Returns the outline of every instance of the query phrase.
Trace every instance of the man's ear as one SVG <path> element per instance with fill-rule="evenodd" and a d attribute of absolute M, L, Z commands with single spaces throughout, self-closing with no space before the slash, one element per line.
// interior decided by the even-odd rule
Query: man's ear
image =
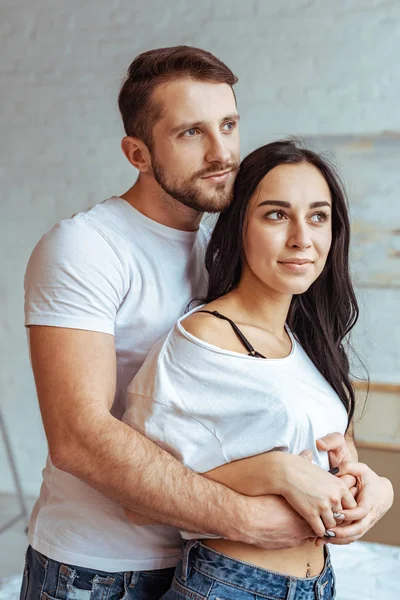
<path fill-rule="evenodd" d="M 138 138 L 127 136 L 121 140 L 121 148 L 128 161 L 138 170 L 143 173 L 151 170 L 151 156 L 147 146 L 143 141 Z"/>

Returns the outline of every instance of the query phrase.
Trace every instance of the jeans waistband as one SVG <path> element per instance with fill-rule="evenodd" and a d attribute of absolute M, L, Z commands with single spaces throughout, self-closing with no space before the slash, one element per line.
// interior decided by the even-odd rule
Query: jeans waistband
<path fill-rule="evenodd" d="M 197 540 L 190 540 L 183 546 L 180 567 L 183 582 L 188 578 L 189 570 L 192 567 L 204 575 L 215 580 L 249 592 L 268 596 L 273 588 L 275 596 L 290 599 L 292 595 L 288 590 L 298 594 L 302 591 L 306 594 L 316 590 L 318 597 L 323 597 L 323 589 L 333 575 L 328 547 L 324 545 L 325 553 L 325 564 L 322 573 L 316 577 L 302 578 L 288 576 L 246 563 L 223 554 L 209 548 Z"/>

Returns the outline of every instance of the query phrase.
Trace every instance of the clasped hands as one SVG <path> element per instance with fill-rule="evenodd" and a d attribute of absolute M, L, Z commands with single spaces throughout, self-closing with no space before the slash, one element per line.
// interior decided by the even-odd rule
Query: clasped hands
<path fill-rule="evenodd" d="M 292 506 L 310 525 L 317 536 L 316 545 L 321 545 L 328 542 L 339 545 L 352 543 L 362 537 L 389 509 L 393 501 L 393 489 L 389 480 L 379 476 L 366 465 L 358 462 L 354 462 L 344 436 L 338 433 L 332 433 L 317 441 L 317 450 L 328 452 L 331 467 L 338 467 L 338 471 L 334 476 L 322 469 L 316 473 L 317 466 L 309 464 L 313 455 L 307 450 L 301 453 L 302 458 L 309 459 L 303 462 L 296 460 L 297 475 L 293 478 L 294 470 L 289 468 L 287 475 L 288 486 L 285 491 L 285 498 Z"/>

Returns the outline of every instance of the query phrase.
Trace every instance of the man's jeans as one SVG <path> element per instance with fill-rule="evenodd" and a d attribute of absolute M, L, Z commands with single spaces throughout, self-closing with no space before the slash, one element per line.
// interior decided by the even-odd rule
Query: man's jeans
<path fill-rule="evenodd" d="M 20 596 L 20 600 L 129 600 L 158 600 L 170 587 L 175 568 L 148 571 L 108 573 L 64 564 L 47 558 L 29 546 L 26 555 L 25 567 Z"/>

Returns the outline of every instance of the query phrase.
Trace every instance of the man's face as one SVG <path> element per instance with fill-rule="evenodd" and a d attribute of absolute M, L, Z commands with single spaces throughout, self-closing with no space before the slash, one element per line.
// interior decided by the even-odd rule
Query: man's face
<path fill-rule="evenodd" d="M 154 93 L 154 99 L 162 105 L 162 116 L 153 129 L 153 142 L 151 152 L 153 176 L 162 189 L 169 195 L 183 204 L 200 212 L 220 212 L 227 208 L 231 201 L 235 176 L 239 166 L 239 134 L 238 127 L 239 117 L 234 96 L 230 86 L 223 83 L 203 82 L 190 79 L 181 79 L 159 86 Z"/>

